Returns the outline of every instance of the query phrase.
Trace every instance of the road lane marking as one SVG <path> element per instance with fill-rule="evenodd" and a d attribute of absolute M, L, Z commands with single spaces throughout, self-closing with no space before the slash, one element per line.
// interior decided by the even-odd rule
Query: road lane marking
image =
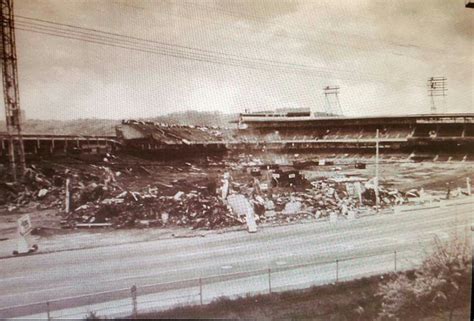
<path fill-rule="evenodd" d="M 419 212 L 415 215 L 406 213 L 402 215 L 400 215 L 407 219 L 407 221 L 403 223 L 407 223 L 414 220 L 418 221 L 427 215 L 433 215 L 439 216 L 446 213 L 446 216 L 449 216 L 449 212 L 445 211 L 431 211 L 425 210 Z M 358 223 L 367 223 L 369 218 L 372 222 L 380 221 L 381 220 L 386 220 L 386 224 L 390 225 L 395 223 L 397 223 L 390 219 L 387 220 L 386 219 L 391 215 L 384 216 L 386 215 L 376 217 L 372 216 L 363 218 L 364 222 L 361 220 L 357 222 L 353 227 L 357 227 Z M 318 222 L 314 222 L 314 224 L 302 225 L 304 227 L 303 232 L 321 232 L 325 225 Z M 272 232 L 281 232 L 285 233 L 289 231 L 294 228 L 293 224 L 292 226 L 282 226 L 272 227 Z M 167 243 L 168 240 L 156 240 L 154 241 L 149 241 L 149 246 L 153 246 L 156 250 L 156 243 L 161 242 L 162 244 Z M 209 243 L 205 242 L 207 246 L 212 247 L 214 242 L 217 239 L 211 236 L 209 239 Z M 240 234 L 234 238 L 232 236 L 229 240 L 236 239 L 241 239 L 241 241 L 246 241 L 246 237 L 242 238 L 242 236 L 239 232 L 235 234 Z M 464 205 L 458 214 L 469 214 L 471 209 L 469 208 L 464 211 Z M 131 248 L 130 244 L 121 244 L 116 247 L 124 247 Z M 275 235 L 281 238 L 287 238 L 292 236 L 281 235 L 281 236 Z M 86 251 L 90 251 L 92 249 L 83 249 Z M 101 251 L 100 248 L 93 252 Z M 361 232 L 365 228 L 361 226 Z M 264 241 L 264 239 L 258 239 L 258 241 Z M 316 227 L 316 231 L 312 230 Z M 398 220 L 401 218 L 399 217 L 396 219 Z M 167 247 L 164 248 L 166 251 Z M 171 241 L 176 241 L 175 239 Z M 265 233 L 262 234 L 265 236 Z M 143 245 L 143 243 L 140 244 Z"/>
<path fill-rule="evenodd" d="M 23 296 L 31 294 L 35 294 L 43 292 L 52 291 L 56 291 L 60 289 L 69 289 L 74 288 L 74 289 L 78 288 L 74 285 L 69 285 L 71 286 L 64 286 L 49 288 L 39 290 L 35 290 L 26 292 L 18 293 L 13 294 L 5 295 L 0 296 L 0 298 L 9 298 L 17 296 Z"/>
<path fill-rule="evenodd" d="M 339 235 L 340 233 L 338 230 L 337 232 L 324 235 L 318 235 L 315 237 L 312 235 L 308 237 L 304 237 L 298 240 L 298 244 L 306 243 L 309 241 L 319 241 L 319 240 L 328 244 L 330 243 L 330 236 L 335 235 Z M 358 234 L 362 234 L 365 232 L 364 229 L 355 229 L 348 232 L 348 240 L 355 240 L 360 242 L 360 237 L 359 239 Z M 204 251 L 206 252 L 188 253 L 186 255 L 187 257 L 192 256 L 201 256 L 202 260 L 206 254 L 211 254 L 213 251 Z M 438 222 L 440 223 L 451 219 L 443 217 L 431 221 L 431 223 Z M 423 225 L 423 232 L 427 233 L 431 232 L 433 227 L 429 226 L 428 225 L 426 230 Z M 419 225 L 425 223 L 421 222 L 415 222 L 409 226 L 412 228 Z M 411 235 L 413 234 L 411 230 L 406 231 L 406 232 L 398 236 L 402 237 L 405 235 Z M 392 232 L 399 232 L 395 229 L 387 231 L 380 230 L 381 233 Z M 234 247 L 235 249 L 240 248 L 245 248 L 248 246 L 245 244 Z M 283 242 L 275 242 L 271 245 L 277 245 Z M 362 240 L 363 243 L 367 243 L 371 240 Z M 219 249 L 223 252 L 228 251 L 228 249 Z M 124 279 L 130 278 L 129 276 Z M 285 242 L 285 240 L 281 240 Z"/>
<path fill-rule="evenodd" d="M 151 274 L 132 276 L 125 276 L 125 277 L 106 280 L 102 280 L 108 282 L 113 282 L 116 280 L 137 279 L 142 278 L 153 276 L 156 276 L 167 273 L 169 271 L 165 271 L 156 273 L 149 275 Z M 374 242 L 377 240 L 385 240 L 385 238 L 362 240 L 356 238 L 352 238 L 347 240 L 352 242 L 356 241 L 356 243 L 368 244 L 369 243 Z M 423 234 L 429 234 L 434 232 L 455 229 L 455 228 L 442 229 L 440 230 L 436 228 L 436 229 L 431 228 L 423 231 Z M 414 234 L 409 231 L 409 233 L 403 233 L 402 235 L 398 235 L 398 237 L 403 238 L 408 238 L 413 239 L 413 235 Z M 401 246 L 405 242 L 401 242 L 397 241 Z M 389 240 L 392 241 L 396 239 L 392 238 Z M 296 253 L 293 253 L 289 255 L 293 255 Z M 305 243 L 308 240 L 304 240 Z M 200 255 L 197 252 L 196 255 Z M 184 270 L 182 269 L 178 269 L 182 271 Z M 360 248 L 359 244 L 357 247 Z"/>
<path fill-rule="evenodd" d="M 209 249 L 202 251 L 190 253 L 181 253 L 173 256 L 179 258 L 186 258 L 206 255 L 211 254 L 222 253 L 227 253 L 232 250 L 236 250 L 250 247 L 250 244 L 243 244 L 232 247 L 228 247 Z M 336 231 L 331 233 L 324 233 L 323 235 L 319 235 L 315 236 L 313 235 L 302 237 L 305 243 L 309 241 L 322 241 L 326 242 L 328 238 L 341 235 L 341 230 Z M 355 236 L 359 235 L 363 235 L 369 232 L 384 232 L 377 228 L 372 227 L 366 228 L 362 227 L 359 229 L 354 228 L 346 233 L 351 233 Z M 288 239 L 294 239 L 294 236 L 289 237 L 280 238 L 275 241 L 272 241 L 272 246 L 276 246 L 280 244 L 288 243 Z M 453 219 L 450 217 L 443 217 L 430 220 L 429 223 L 442 222 L 446 221 L 450 221 Z M 426 221 L 419 219 L 415 219 L 415 222 L 409 226 L 415 225 L 426 225 Z M 396 232 L 399 227 L 396 229 L 388 231 L 390 232 Z M 356 239 L 356 237 L 351 237 L 351 239 Z M 354 247 L 348 247 L 348 249 L 352 249 Z M 402 223 L 408 223 L 407 221 Z M 296 244 L 302 244 L 300 242 Z"/>
<path fill-rule="evenodd" d="M 50 302 L 61 301 L 71 299 L 86 297 L 92 295 L 97 295 L 117 292 L 123 290 L 127 290 L 130 288 L 126 288 L 118 289 L 100 292 L 96 292 L 74 296 L 67 297 L 58 299 L 54 299 L 50 300 Z M 0 308 L 0 311 L 3 310 L 14 308 L 29 306 L 37 304 L 41 304 L 45 302 L 44 301 L 40 301 L 38 302 L 18 305 L 14 306 L 4 307 Z M 185 280 L 174 281 L 166 283 L 149 284 L 146 286 L 162 285 L 170 283 L 190 281 L 191 280 L 196 280 L 194 279 L 183 279 Z M 329 262 L 320 262 L 316 263 L 316 261 L 313 266 L 315 265 L 320 267 L 324 265 L 331 264 L 332 262 L 327 261 Z M 259 271 L 262 269 L 259 269 L 255 270 L 245 271 L 250 273 L 254 271 Z M 401 254 L 408 251 L 406 250 L 400 252 L 400 255 Z M 239 278 L 234 279 L 237 280 L 241 278 Z"/>
<path fill-rule="evenodd" d="M 442 217 L 434 220 L 431 220 L 432 223 L 436 221 L 437 222 L 445 221 L 448 220 L 452 220 L 448 217 Z M 330 241 L 324 239 L 329 235 L 324 235 L 325 237 L 318 236 L 316 240 L 322 240 L 325 242 Z M 360 229 L 362 230 L 353 230 L 358 233 L 357 234 L 365 232 L 363 228 Z M 408 233 L 404 233 L 404 234 L 413 235 L 414 231 L 408 231 Z M 304 243 L 307 243 L 309 240 L 302 238 Z M 432 228 L 431 226 L 431 228 L 424 231 L 425 233 L 429 232 Z M 247 247 L 247 245 L 242 245 L 238 247 L 240 248 Z M 330 235 L 340 234 L 337 232 L 335 233 L 330 233 Z M 416 222 L 415 224 L 417 225 L 424 222 Z M 395 230 L 391 231 L 388 232 L 398 232 Z M 416 218 L 416 220 L 420 220 L 420 218 Z M 383 231 L 381 231 L 381 233 L 386 233 Z M 198 254 L 195 255 L 199 255 L 199 252 Z M 429 220 L 428 223 L 430 222 Z M 424 225 L 423 228 L 425 227 Z"/>
<path fill-rule="evenodd" d="M 404 234 L 414 235 L 414 231 L 408 231 L 409 232 Z M 426 233 L 427 234 L 429 233 L 429 229 L 428 231 L 423 231 L 425 232 L 424 234 Z M 419 221 L 417 220 L 422 220 L 422 218 L 418 218 L 415 220 Z M 361 228 L 361 232 L 364 232 L 363 229 L 364 228 Z M 436 220 L 439 221 L 444 221 L 444 219 L 440 219 L 442 220 Z M 395 223 L 393 222 L 390 224 L 392 225 Z M 389 231 L 392 232 L 398 232 L 394 230 L 395 231 Z M 447 212 L 446 215 L 449 215 Z M 430 227 L 428 226 L 427 226 L 428 228 Z M 383 231 L 380 232 L 383 233 Z M 433 228 L 432 226 L 431 229 Z"/>
<path fill-rule="evenodd" d="M 6 282 L 16 280 L 28 278 L 27 276 L 19 276 L 15 277 L 5 278 L 0 279 L 0 282 Z"/>

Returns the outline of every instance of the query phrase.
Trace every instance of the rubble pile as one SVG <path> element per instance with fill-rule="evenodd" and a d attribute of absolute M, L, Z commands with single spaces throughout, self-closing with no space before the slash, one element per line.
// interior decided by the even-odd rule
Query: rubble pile
<path fill-rule="evenodd" d="M 0 205 L 6 206 L 9 211 L 26 206 L 36 205 L 38 209 L 55 208 L 64 208 L 65 190 L 66 179 L 69 179 L 73 183 L 70 187 L 72 197 L 71 201 L 72 207 L 76 204 L 80 204 L 90 199 L 98 199 L 108 190 L 115 190 L 120 188 L 116 183 L 115 175 L 108 167 L 102 166 L 88 166 L 87 169 L 75 169 L 65 166 L 44 166 L 40 168 L 34 165 L 27 168 L 23 179 L 21 183 L 12 183 L 0 182 Z"/>
<path fill-rule="evenodd" d="M 228 206 L 216 196 L 217 184 L 214 179 L 206 178 L 199 182 L 182 179 L 174 180 L 168 184 L 157 182 L 144 188 L 137 188 L 129 179 L 126 183 L 118 182 L 123 176 L 133 176 L 136 180 L 138 171 L 143 175 L 153 174 L 142 166 L 129 167 L 123 172 L 113 170 L 107 166 L 88 165 L 81 168 L 59 165 L 54 166 L 28 167 L 23 183 L 0 183 L 0 203 L 9 211 L 28 206 L 40 209 L 58 208 L 64 216 L 62 223 L 64 227 L 72 227 L 84 224 L 91 226 L 111 226 L 117 228 L 140 226 L 157 226 L 174 225 L 187 227 L 212 229 L 241 224 L 240 220 L 232 216 Z M 199 168 L 189 163 L 185 163 L 186 171 L 201 172 Z M 66 180 L 69 180 L 69 208 L 66 210 Z M 106 155 L 108 159 L 113 159 L 114 155 Z"/>
<path fill-rule="evenodd" d="M 360 199 L 351 184 L 319 180 L 311 183 L 311 188 L 307 188 L 303 191 L 297 192 L 282 188 L 274 188 L 265 193 L 257 188 L 253 187 L 255 184 L 244 186 L 240 186 L 240 191 L 247 189 L 246 196 L 250 201 L 253 206 L 257 222 L 271 222 L 280 223 L 298 221 L 305 219 L 317 219 L 329 217 L 332 214 L 348 217 L 368 207 L 375 205 L 375 191 L 370 184 L 363 185 L 357 184 L 361 192 Z M 402 194 L 396 190 L 389 190 L 381 188 L 379 190 L 380 204 L 382 208 L 402 203 L 406 201 Z"/>
<path fill-rule="evenodd" d="M 32 206 L 39 209 L 56 208 L 60 210 L 63 227 L 109 227 L 117 228 L 179 226 L 194 229 L 216 229 L 239 225 L 261 223 L 281 224 L 296 221 L 343 217 L 350 219 L 363 212 L 375 209 L 377 194 L 380 200 L 379 208 L 386 208 L 409 202 L 432 202 L 433 198 L 422 190 L 410 190 L 404 193 L 384 186 L 375 184 L 374 180 L 343 174 L 337 171 L 302 170 L 298 168 L 311 168 L 314 164 L 299 163 L 295 166 L 287 164 L 266 163 L 258 159 L 240 156 L 233 159 L 208 158 L 192 163 L 184 161 L 153 166 L 142 163 L 121 165 L 116 156 L 108 154 L 103 159 L 103 166 L 84 164 L 77 166 L 68 166 L 61 164 L 30 166 L 21 185 L 0 181 L 0 203 L 9 211 L 25 206 Z M 458 191 L 448 191 L 448 198 L 457 196 Z"/>
<path fill-rule="evenodd" d="M 66 217 L 65 225 L 74 226 L 78 224 L 87 224 L 108 223 L 114 228 L 162 226 L 171 225 L 190 227 L 194 229 L 201 228 L 212 229 L 241 224 L 238 220 L 231 216 L 228 208 L 216 196 L 210 195 L 205 192 L 193 191 L 186 193 L 181 191 L 172 196 L 161 195 L 159 188 L 149 188 L 144 192 L 133 192 L 125 191 L 116 196 L 87 203 L 75 209 L 71 214 Z"/>
<path fill-rule="evenodd" d="M 347 177 L 338 173 L 332 177 L 314 177 L 310 180 L 294 166 L 267 165 L 256 159 L 249 162 L 242 159 L 234 169 L 235 179 L 230 179 L 231 189 L 228 194 L 243 194 L 253 206 L 256 222 L 271 222 L 280 223 L 310 219 L 328 218 L 332 215 L 353 218 L 357 213 L 371 209 L 375 209 L 376 203 L 376 186 L 373 180 L 368 180 L 358 177 Z M 378 186 L 379 209 L 402 204 L 408 201 L 411 195 L 405 195 L 398 190 Z M 240 183 L 248 177 L 252 178 L 245 183 Z"/>
<path fill-rule="evenodd" d="M 17 183 L 0 182 L 0 205 L 7 206 L 10 211 L 16 208 L 28 205 L 32 202 L 47 204 L 46 207 L 53 207 L 59 204 L 58 197 L 64 182 L 61 176 L 57 174 L 55 170 L 51 168 L 46 168 L 41 171 L 34 166 L 32 166 L 26 169 L 24 180 L 21 184 Z"/>

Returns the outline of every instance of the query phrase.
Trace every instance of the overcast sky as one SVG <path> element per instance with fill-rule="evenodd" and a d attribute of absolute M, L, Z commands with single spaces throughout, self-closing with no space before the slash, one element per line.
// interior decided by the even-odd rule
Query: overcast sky
<path fill-rule="evenodd" d="M 122 0 L 16 0 L 15 5 L 17 28 L 44 31 L 52 30 L 38 27 L 38 21 L 23 18 L 32 18 L 151 40 L 146 44 L 126 37 L 138 51 L 20 30 L 16 31 L 21 104 L 28 118 L 51 119 L 96 118 L 127 118 L 150 117 L 178 111 L 193 110 L 232 112 L 254 111 L 287 107 L 309 107 L 316 111 L 323 111 L 325 102 L 322 88 L 327 85 L 339 85 L 341 107 L 346 115 L 428 113 L 431 107 L 425 84 L 430 76 L 447 76 L 449 88 L 445 112 L 473 112 L 473 36 L 474 10 L 464 8 L 464 0 L 388 0 L 240 1 L 208 1 L 186 0 L 174 1 Z M 82 39 L 90 39 L 91 30 L 68 28 L 82 33 Z M 283 68 L 274 68 L 275 61 L 286 63 Z M 240 59 L 252 59 L 245 69 Z M 126 43 L 118 41 L 111 43 L 120 46 Z M 64 30 L 65 26 L 51 25 Z"/>

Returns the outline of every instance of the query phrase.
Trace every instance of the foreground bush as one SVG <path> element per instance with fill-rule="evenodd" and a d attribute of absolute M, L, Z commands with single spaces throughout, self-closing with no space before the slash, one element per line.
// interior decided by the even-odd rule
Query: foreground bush
<path fill-rule="evenodd" d="M 410 274 L 399 274 L 388 282 L 380 285 L 378 293 L 382 298 L 382 303 L 380 315 L 380 320 L 418 320 L 421 316 L 434 315 L 440 315 L 448 311 L 448 320 L 453 320 L 454 311 L 470 303 L 471 269 L 471 249 L 469 240 L 453 236 L 450 240 L 443 241 L 436 237 L 434 241 L 434 251 L 424 261 L 419 269 Z"/>

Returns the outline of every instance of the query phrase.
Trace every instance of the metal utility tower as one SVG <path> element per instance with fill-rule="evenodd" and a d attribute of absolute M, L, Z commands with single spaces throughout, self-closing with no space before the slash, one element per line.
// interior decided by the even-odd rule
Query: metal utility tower
<path fill-rule="evenodd" d="M 445 97 L 447 96 L 446 91 L 447 93 L 447 87 L 446 83 L 447 79 L 446 77 L 432 77 L 428 79 L 428 94 L 431 98 L 431 113 L 435 113 L 438 111 L 436 101 L 437 99 L 434 97 L 441 97 L 442 109 L 446 109 L 446 102 Z"/>
<path fill-rule="evenodd" d="M 21 131 L 21 114 L 19 94 L 15 34 L 13 0 L 1 0 L 1 27 L 2 49 L 2 69 L 3 87 L 7 130 L 9 137 L 9 158 L 11 169 L 11 173 L 15 182 L 17 179 L 17 169 L 23 176 L 25 169 L 25 159 L 24 146 Z"/>
<path fill-rule="evenodd" d="M 339 95 L 338 97 L 340 87 L 338 86 L 327 86 L 323 88 L 325 96 L 326 103 L 326 107 L 325 109 L 326 113 L 330 114 L 334 114 L 338 116 L 342 116 L 342 110 L 339 99 Z"/>

